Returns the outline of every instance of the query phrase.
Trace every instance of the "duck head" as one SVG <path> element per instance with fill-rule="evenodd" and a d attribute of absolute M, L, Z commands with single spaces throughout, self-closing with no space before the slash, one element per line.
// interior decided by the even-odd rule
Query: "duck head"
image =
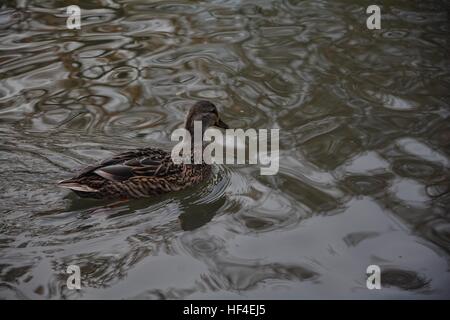
<path fill-rule="evenodd" d="M 199 120 L 202 124 L 202 135 L 210 126 L 215 126 L 219 128 L 227 129 L 230 127 L 220 119 L 216 106 L 212 103 L 208 101 L 197 101 L 191 108 L 187 116 L 186 120 L 185 127 L 191 134 L 193 137 L 194 129 L 194 122 Z"/>

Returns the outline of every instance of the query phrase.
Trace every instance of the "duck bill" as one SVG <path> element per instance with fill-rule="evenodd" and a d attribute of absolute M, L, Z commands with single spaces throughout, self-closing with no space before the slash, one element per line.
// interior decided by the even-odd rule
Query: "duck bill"
<path fill-rule="evenodd" d="M 229 129 L 229 126 L 224 122 L 220 119 L 219 118 L 216 124 L 217 127 L 225 129 Z"/>

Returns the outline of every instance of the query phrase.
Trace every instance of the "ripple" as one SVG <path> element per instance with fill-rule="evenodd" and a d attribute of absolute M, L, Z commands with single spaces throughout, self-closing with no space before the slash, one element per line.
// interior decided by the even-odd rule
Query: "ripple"
<path fill-rule="evenodd" d="M 251 208 L 251 210 L 241 210 L 233 217 L 240 223 L 242 223 L 249 232 L 269 232 L 278 229 L 283 229 L 292 228 L 299 219 L 300 213 L 296 210 L 295 205 L 291 200 L 281 194 L 268 191 L 265 187 L 254 183 L 253 186 L 249 186 L 247 192 L 241 194 L 235 199 L 244 207 Z"/>
<path fill-rule="evenodd" d="M 112 70 L 108 74 L 103 81 L 109 85 L 114 86 L 124 86 L 137 79 L 139 75 L 139 73 L 138 69 L 133 67 L 127 66 L 122 66 L 124 67 L 119 67 Z"/>
<path fill-rule="evenodd" d="M 130 11 L 130 14 L 133 14 L 145 12 L 168 13 L 173 14 L 194 14 L 203 9 L 193 4 L 181 3 L 177 1 L 168 1 L 163 3 L 149 4 L 131 4 L 127 7 Z"/>
<path fill-rule="evenodd" d="M 430 280 L 427 279 L 413 271 L 391 268 L 393 269 L 383 269 L 381 273 L 381 281 L 382 287 L 391 287 L 391 286 L 399 288 L 403 290 L 417 290 L 426 288 L 429 284 Z"/>
<path fill-rule="evenodd" d="M 199 254 L 206 255 L 212 255 L 216 253 L 219 249 L 220 248 L 224 246 L 220 245 L 220 240 L 219 240 L 215 238 L 204 239 L 204 238 L 200 239 L 196 238 L 198 239 L 193 239 L 191 243 L 192 250 Z"/>
<path fill-rule="evenodd" d="M 37 99 L 42 97 L 47 94 L 48 94 L 48 90 L 42 89 L 30 89 L 28 90 L 24 90 L 23 93 L 24 97 L 28 100 Z"/>
<path fill-rule="evenodd" d="M 105 132 L 112 134 L 115 132 L 126 131 L 130 131 L 141 130 L 147 128 L 152 128 L 164 119 L 165 119 L 165 115 L 157 112 L 149 113 L 145 112 L 133 112 L 126 115 L 122 115 L 112 116 L 109 120 L 105 127 Z"/>
<path fill-rule="evenodd" d="M 448 221 L 441 218 L 437 218 L 425 223 L 424 223 L 417 227 L 419 232 L 425 237 L 437 244 L 446 251 L 450 251 L 450 224 Z"/>
<path fill-rule="evenodd" d="M 212 42 L 223 43 L 237 43 L 242 42 L 249 38 L 250 36 L 249 32 L 245 31 L 232 31 L 228 32 L 218 32 L 211 35 L 211 40 Z"/>
<path fill-rule="evenodd" d="M 99 26 L 94 26 L 90 28 L 90 31 L 96 33 L 96 32 L 101 33 L 111 34 L 112 33 L 119 33 L 124 32 L 127 30 L 125 28 L 119 25 L 103 25 Z"/>
<path fill-rule="evenodd" d="M 231 258 L 227 261 L 223 261 L 219 267 L 226 276 L 227 274 L 228 286 L 235 290 L 246 290 L 253 289 L 259 285 L 273 281 L 277 280 L 284 281 L 292 280 L 297 281 L 311 281 L 318 278 L 319 274 L 308 266 L 283 264 L 251 264 L 247 261 L 241 261 L 238 259 Z"/>
<path fill-rule="evenodd" d="M 93 66 L 83 71 L 81 76 L 88 79 L 98 79 L 102 77 L 110 68 L 101 66 Z"/>
<path fill-rule="evenodd" d="M 78 50 L 77 56 L 81 59 L 97 58 L 105 54 L 107 51 L 103 49 L 87 49 L 83 50 Z"/>
<path fill-rule="evenodd" d="M 390 39 L 400 39 L 405 37 L 408 36 L 408 31 L 402 30 L 390 30 L 382 33 L 382 37 Z"/>
<path fill-rule="evenodd" d="M 420 160 L 406 159 L 399 159 L 394 161 L 392 165 L 392 169 L 399 175 L 403 177 L 416 178 L 421 178 L 423 179 L 433 177 L 438 175 L 442 172 L 441 167 L 429 162 Z"/>
<path fill-rule="evenodd" d="M 449 193 L 450 189 L 450 182 L 446 181 L 447 182 L 437 183 L 439 184 L 430 185 L 426 187 L 426 193 L 431 197 L 439 197 L 447 193 Z"/>
<path fill-rule="evenodd" d="M 369 239 L 374 238 L 379 236 L 380 235 L 376 232 L 355 232 L 357 233 L 352 233 L 347 235 L 343 238 L 344 242 L 349 246 L 356 246 L 363 241 Z"/>
<path fill-rule="evenodd" d="M 386 180 L 381 177 L 371 176 L 360 176 L 352 175 L 354 176 L 349 176 L 344 179 L 343 184 L 344 186 L 349 188 L 354 194 L 366 195 L 375 194 L 383 191 L 387 188 L 388 184 Z"/>

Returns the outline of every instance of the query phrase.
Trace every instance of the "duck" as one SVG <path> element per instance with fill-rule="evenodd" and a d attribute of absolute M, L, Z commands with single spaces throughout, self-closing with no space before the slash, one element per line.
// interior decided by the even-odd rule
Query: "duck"
<path fill-rule="evenodd" d="M 82 198 L 127 200 L 128 199 L 149 197 L 182 190 L 200 183 L 211 175 L 211 165 L 204 163 L 176 163 L 172 160 L 171 152 L 157 148 L 147 147 L 127 151 L 83 168 L 74 177 L 57 182 L 60 187 L 69 189 Z M 228 125 L 220 119 L 216 106 L 211 101 L 201 100 L 192 105 L 186 117 L 184 127 L 194 138 L 194 121 L 201 121 L 203 134 L 208 127 L 213 126 L 224 129 L 229 129 Z"/>

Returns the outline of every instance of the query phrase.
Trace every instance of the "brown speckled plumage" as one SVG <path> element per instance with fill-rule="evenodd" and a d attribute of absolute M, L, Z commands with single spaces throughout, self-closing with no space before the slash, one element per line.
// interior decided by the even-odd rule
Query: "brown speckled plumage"
<path fill-rule="evenodd" d="M 61 181 L 58 185 L 72 190 L 82 197 L 101 199 L 122 199 L 147 197 L 174 191 L 178 191 L 194 185 L 206 179 L 211 173 L 211 167 L 205 163 L 199 164 L 176 164 L 172 161 L 170 152 L 154 148 L 143 148 L 122 153 L 93 165 L 87 167 L 73 178 Z M 188 114 L 185 126 L 193 136 L 193 121 L 202 121 L 204 130 L 213 125 L 224 128 L 229 127 L 220 120 L 215 106 L 207 101 L 200 101 L 193 106 Z"/>

